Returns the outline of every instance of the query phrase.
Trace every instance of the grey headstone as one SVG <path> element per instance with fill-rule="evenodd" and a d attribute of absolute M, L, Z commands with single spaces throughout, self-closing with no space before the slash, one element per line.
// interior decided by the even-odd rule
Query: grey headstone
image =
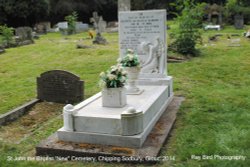
<path fill-rule="evenodd" d="M 106 32 L 107 22 L 103 20 L 103 18 L 101 15 L 98 23 L 99 31 L 100 33 L 105 32 Z"/>
<path fill-rule="evenodd" d="M 37 78 L 37 98 L 45 101 L 61 103 L 71 103 L 71 104 L 79 102 L 83 100 L 83 90 L 84 82 L 80 80 L 81 79 L 77 76 L 69 72 L 60 70 L 52 70 L 41 74 L 41 76 Z"/>
<path fill-rule="evenodd" d="M 28 27 L 19 27 L 15 29 L 15 35 L 18 36 L 21 41 L 29 40 L 33 40 L 32 35 L 32 28 Z"/>
<path fill-rule="evenodd" d="M 41 23 L 37 23 L 35 26 L 35 29 L 36 33 L 40 34 L 44 34 L 48 32 L 49 30 L 50 32 L 51 27 L 51 23 L 49 22 L 39 22 Z"/>
<path fill-rule="evenodd" d="M 85 23 L 79 22 L 77 22 L 76 25 L 76 32 L 83 32 L 88 30 L 89 29 L 89 25 Z"/>
<path fill-rule="evenodd" d="M 244 17 L 245 16 L 241 15 L 238 14 L 234 16 L 234 25 L 236 29 L 243 29 L 244 27 Z"/>
<path fill-rule="evenodd" d="M 100 34 L 105 31 L 106 31 L 106 29 L 107 23 L 103 20 L 102 16 L 98 16 L 98 13 L 97 12 L 93 12 L 93 17 L 91 18 L 90 19 L 91 22 L 94 23 L 95 31 L 96 29 L 96 34 L 97 34 L 94 40 L 93 39 L 93 44 L 107 44 L 107 40 Z"/>
<path fill-rule="evenodd" d="M 59 24 L 58 22 L 56 26 L 60 29 L 67 29 L 68 27 L 68 23 L 66 22 L 59 22 Z"/>
<path fill-rule="evenodd" d="M 123 11 L 130 11 L 131 7 L 131 0 L 118 0 L 118 12 Z"/>

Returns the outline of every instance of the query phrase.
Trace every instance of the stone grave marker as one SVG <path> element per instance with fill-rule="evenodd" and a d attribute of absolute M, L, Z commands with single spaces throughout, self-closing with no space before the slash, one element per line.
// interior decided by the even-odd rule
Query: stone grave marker
<path fill-rule="evenodd" d="M 59 30 L 62 34 L 63 35 L 68 35 L 67 28 L 68 30 L 68 22 L 60 22 L 56 24 L 56 28 L 57 26 L 56 31 L 58 32 Z"/>
<path fill-rule="evenodd" d="M 118 12 L 123 11 L 130 11 L 131 7 L 131 0 L 118 0 Z"/>
<path fill-rule="evenodd" d="M 145 156 L 139 153 L 148 154 L 148 139 L 152 139 L 152 132 L 155 132 L 154 127 L 158 127 L 157 123 L 160 117 L 170 126 L 164 128 L 168 131 L 160 132 L 165 135 L 160 139 L 161 143 L 151 142 L 155 145 L 149 149 L 153 152 L 150 156 L 155 157 L 158 155 L 160 148 L 168 135 L 176 117 L 175 114 L 169 114 L 170 112 L 166 110 L 174 97 L 172 90 L 172 76 L 165 76 L 166 66 L 166 10 L 153 10 L 151 11 L 143 11 L 120 13 L 121 18 L 120 30 L 121 36 L 120 41 L 122 46 L 121 50 L 128 48 L 132 46 L 136 49 L 135 44 L 139 49 L 135 51 L 140 53 L 140 58 L 147 63 L 144 64 L 144 73 L 148 74 L 148 79 L 143 81 L 138 85 L 144 90 L 141 94 L 131 95 L 127 95 L 127 105 L 118 108 L 112 107 L 103 107 L 102 103 L 105 97 L 101 92 L 94 95 L 88 99 L 74 106 L 70 104 L 66 105 L 63 110 L 63 127 L 57 130 L 56 134 L 48 139 L 36 148 L 36 155 L 42 155 L 46 151 L 50 152 L 54 155 L 62 155 L 67 156 L 75 150 L 67 143 L 84 143 L 94 145 L 94 148 L 101 145 L 113 151 L 115 147 L 125 147 L 132 150 L 127 155 L 144 159 Z M 95 153 L 91 150 L 92 157 L 99 154 L 103 155 L 114 156 L 115 150 L 110 154 L 99 146 Z M 82 157 L 82 153 L 88 153 L 90 150 L 78 149 L 80 154 L 76 154 Z M 65 144 L 68 149 L 62 146 L 56 145 L 55 141 Z M 124 155 L 124 151 L 119 151 L 118 155 Z M 163 117 L 164 112 L 168 114 L 167 118 Z M 149 84 L 145 84 L 147 81 Z"/>
<path fill-rule="evenodd" d="M 16 41 L 17 44 L 20 45 L 25 45 L 34 43 L 33 38 L 32 32 L 32 28 L 28 27 L 19 27 L 15 29 Z"/>
<path fill-rule="evenodd" d="M 87 31 L 89 29 L 89 25 L 85 23 L 80 22 L 76 22 L 76 31 L 77 33 Z"/>
<path fill-rule="evenodd" d="M 45 34 L 50 31 L 51 27 L 51 23 L 49 22 L 40 22 L 35 25 L 35 29 L 36 33 L 41 34 Z"/>
<path fill-rule="evenodd" d="M 83 90 L 84 82 L 80 80 L 81 79 L 77 76 L 69 72 L 60 70 L 51 70 L 53 71 L 48 71 L 41 74 L 41 76 L 37 78 L 37 98 L 45 101 L 61 103 L 76 103 L 82 101 L 84 96 L 83 95 Z"/>
<path fill-rule="evenodd" d="M 243 29 L 244 27 L 244 17 L 245 16 L 241 15 L 238 14 L 234 16 L 234 27 L 237 29 Z"/>
<path fill-rule="evenodd" d="M 96 36 L 94 40 L 93 39 L 93 44 L 107 44 L 107 41 L 101 34 L 103 30 L 103 25 L 101 24 L 105 24 L 102 22 L 104 22 L 102 18 L 102 16 L 98 16 L 98 13 L 97 12 L 93 12 L 93 16 L 90 20 L 90 23 L 91 21 L 94 25 L 96 32 Z M 105 28 L 106 30 L 106 25 Z"/>
<path fill-rule="evenodd" d="M 127 49 L 133 49 L 138 55 L 141 62 L 142 69 L 141 70 L 141 74 L 149 74 L 146 76 L 150 77 L 155 76 L 155 77 L 164 76 L 166 73 L 166 10 L 150 10 L 148 11 L 142 11 L 120 12 L 119 15 L 119 35 L 120 57 L 124 56 Z"/>
<path fill-rule="evenodd" d="M 233 38 L 229 40 L 231 41 L 230 42 L 228 46 L 231 47 L 237 47 L 241 46 L 240 43 L 241 39 L 239 38 L 234 38 L 236 39 Z"/>
<path fill-rule="evenodd" d="M 107 24 L 107 22 L 103 20 L 103 18 L 101 15 L 98 23 L 99 30 L 102 34 L 102 32 L 106 32 Z"/>

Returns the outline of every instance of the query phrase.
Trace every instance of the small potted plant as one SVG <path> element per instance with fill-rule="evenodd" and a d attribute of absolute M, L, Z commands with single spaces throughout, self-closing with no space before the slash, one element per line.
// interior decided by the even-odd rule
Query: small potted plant
<path fill-rule="evenodd" d="M 105 72 L 101 72 L 100 75 L 100 83 L 99 83 L 102 88 L 102 103 L 103 107 L 124 107 L 126 104 L 126 89 L 124 88 L 127 76 L 127 72 L 124 69 L 121 64 L 119 64 L 114 66 L 113 66 L 108 70 Z"/>
<path fill-rule="evenodd" d="M 128 79 L 127 94 L 140 94 L 142 92 L 136 85 L 136 80 L 138 79 L 140 71 L 140 64 L 138 56 L 135 54 L 133 50 L 129 49 L 128 48 L 126 55 L 122 58 L 118 59 L 118 62 L 122 64 L 123 68 L 124 67 L 128 74 Z"/>

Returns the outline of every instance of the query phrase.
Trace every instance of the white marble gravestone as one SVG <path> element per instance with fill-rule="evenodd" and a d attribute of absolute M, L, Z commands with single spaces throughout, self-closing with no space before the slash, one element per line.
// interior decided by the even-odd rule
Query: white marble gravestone
<path fill-rule="evenodd" d="M 161 85 L 168 84 L 172 90 L 172 78 L 173 77 L 167 76 L 167 53 L 166 30 L 166 10 L 149 10 L 147 11 L 143 11 L 119 12 L 119 37 L 120 57 L 123 57 L 126 53 L 126 49 L 132 49 L 138 54 L 141 64 L 141 70 L 139 83 L 144 85 L 147 84 L 152 84 Z"/>
<path fill-rule="evenodd" d="M 131 0 L 118 0 L 118 12 L 123 11 L 130 11 L 131 5 Z"/>
<path fill-rule="evenodd" d="M 151 11 L 119 12 L 121 13 L 119 14 L 121 19 L 119 24 L 120 28 L 120 54 L 122 56 L 127 48 L 135 49 L 138 54 L 143 66 L 140 78 L 140 88 L 144 90 L 141 94 L 135 95 L 127 95 L 127 104 L 120 108 L 103 107 L 102 102 L 102 94 L 99 93 L 82 102 L 75 106 L 69 105 L 65 106 L 63 111 L 64 119 L 64 126 L 60 129 L 57 132 L 58 139 L 63 141 L 81 143 L 87 143 L 118 146 L 127 147 L 141 147 L 154 126 L 168 106 L 173 98 L 172 85 L 172 77 L 166 75 L 166 10 L 153 10 Z"/>

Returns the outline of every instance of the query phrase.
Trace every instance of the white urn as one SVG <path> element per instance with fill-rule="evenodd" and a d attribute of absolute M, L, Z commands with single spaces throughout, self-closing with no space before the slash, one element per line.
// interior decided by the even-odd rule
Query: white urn
<path fill-rule="evenodd" d="M 127 94 L 138 94 L 142 93 L 142 89 L 141 91 L 136 85 L 136 80 L 138 79 L 140 71 L 140 68 L 136 66 L 137 67 L 125 67 L 125 71 L 127 71 L 127 75 L 128 77 L 126 89 L 127 89 Z"/>

